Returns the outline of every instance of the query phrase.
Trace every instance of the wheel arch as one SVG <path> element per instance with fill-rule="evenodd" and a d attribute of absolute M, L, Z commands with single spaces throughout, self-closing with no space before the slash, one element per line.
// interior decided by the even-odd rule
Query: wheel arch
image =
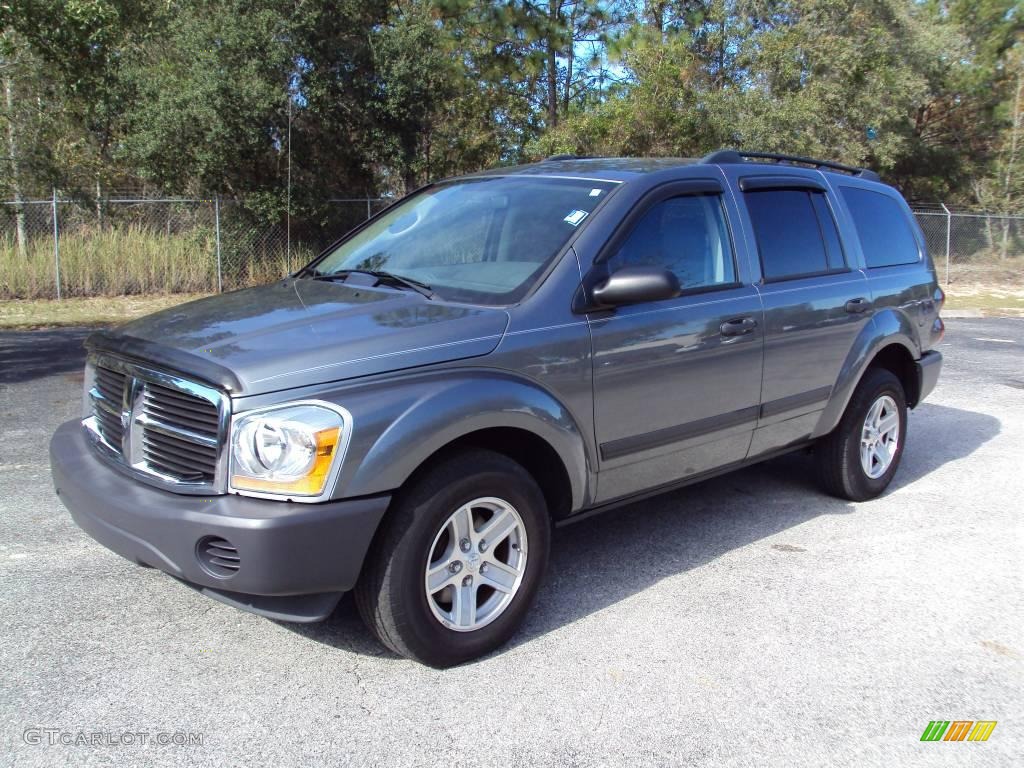
<path fill-rule="evenodd" d="M 467 433 L 438 448 L 417 467 L 406 481 L 406 485 L 411 483 L 437 463 L 461 451 L 486 450 L 503 455 L 521 465 L 538 483 L 547 503 L 549 514 L 556 519 L 567 516 L 573 509 L 573 490 L 568 471 L 557 451 L 546 441 L 534 432 L 518 427 L 489 427 Z"/>
<path fill-rule="evenodd" d="M 916 362 L 921 354 L 916 332 L 909 320 L 902 312 L 887 310 L 874 316 L 857 338 L 841 368 L 828 403 L 812 437 L 820 437 L 832 431 L 840 421 L 857 386 L 870 368 L 875 367 L 892 371 L 900 380 L 906 395 L 908 407 L 916 406 L 920 393 L 920 384 Z"/>
<path fill-rule="evenodd" d="M 583 434 L 569 410 L 546 390 L 526 379 L 502 372 L 476 371 L 457 377 L 449 376 L 423 383 L 422 390 L 408 397 L 403 411 L 395 414 L 354 460 L 349 473 L 343 473 L 334 497 L 364 496 L 399 489 L 441 456 L 471 447 L 485 448 L 507 456 L 525 467 L 540 485 L 552 513 L 561 516 L 580 508 L 594 495 L 594 477 Z"/>
<path fill-rule="evenodd" d="M 908 408 L 912 408 L 917 405 L 920 394 L 920 383 L 914 358 L 906 346 L 898 343 L 890 343 L 878 350 L 869 363 L 864 372 L 872 368 L 878 368 L 889 370 L 899 379 L 904 391 Z"/>

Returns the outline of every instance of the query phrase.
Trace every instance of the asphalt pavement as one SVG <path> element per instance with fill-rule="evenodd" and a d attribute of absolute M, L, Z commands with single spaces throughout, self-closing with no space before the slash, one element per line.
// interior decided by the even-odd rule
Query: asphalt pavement
<path fill-rule="evenodd" d="M 1021 765 L 1024 746 L 1024 319 L 949 320 L 943 375 L 933 396 L 911 415 L 903 466 L 887 496 L 856 505 L 825 497 L 814 487 L 806 455 L 789 456 L 557 530 L 550 574 L 525 628 L 510 646 L 476 663 L 441 672 L 392 656 L 369 637 L 349 600 L 323 625 L 279 624 L 206 599 L 161 573 L 132 565 L 91 540 L 75 526 L 51 490 L 46 445 L 57 424 L 80 414 L 84 330 L 2 332 L 0 340 L 0 765 L 166 765 L 595 766 L 627 765 L 806 766 Z M 930 720 L 997 720 L 987 742 L 920 742 Z"/>

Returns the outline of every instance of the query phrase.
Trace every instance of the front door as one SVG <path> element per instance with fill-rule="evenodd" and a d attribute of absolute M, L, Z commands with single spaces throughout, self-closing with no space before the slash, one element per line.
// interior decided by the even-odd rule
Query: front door
<path fill-rule="evenodd" d="M 761 300 L 756 289 L 745 282 L 746 270 L 739 269 L 720 186 L 682 183 L 654 194 L 631 217 L 633 224 L 602 257 L 611 273 L 624 266 L 654 265 L 667 267 L 678 276 L 684 291 L 679 298 L 617 308 L 614 312 L 589 315 L 594 353 L 595 427 L 599 453 L 598 501 L 607 501 L 674 482 L 745 458 L 759 411 L 763 344 Z"/>

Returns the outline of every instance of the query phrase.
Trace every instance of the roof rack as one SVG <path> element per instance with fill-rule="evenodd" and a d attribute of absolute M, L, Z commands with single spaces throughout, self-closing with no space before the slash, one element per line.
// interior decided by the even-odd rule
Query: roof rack
<path fill-rule="evenodd" d="M 707 164 L 734 164 L 743 163 L 750 159 L 757 160 L 767 160 L 782 164 L 796 164 L 809 166 L 816 169 L 823 169 L 842 172 L 871 181 L 881 182 L 879 175 L 871 170 L 828 161 L 818 160 L 801 156 L 763 152 L 746 152 L 734 150 L 720 150 L 711 153 L 702 158 L 700 162 Z"/>

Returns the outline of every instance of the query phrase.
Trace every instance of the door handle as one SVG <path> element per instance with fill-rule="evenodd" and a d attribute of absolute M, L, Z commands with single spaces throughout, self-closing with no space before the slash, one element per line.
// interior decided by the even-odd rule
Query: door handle
<path fill-rule="evenodd" d="M 729 337 L 743 335 L 751 332 L 757 327 L 757 321 L 752 317 L 744 317 L 730 320 L 722 323 L 720 327 L 721 335 Z"/>
<path fill-rule="evenodd" d="M 870 308 L 870 304 L 866 298 L 858 297 L 849 300 L 846 302 L 845 307 L 846 312 L 853 314 L 862 313 L 866 311 Z"/>

